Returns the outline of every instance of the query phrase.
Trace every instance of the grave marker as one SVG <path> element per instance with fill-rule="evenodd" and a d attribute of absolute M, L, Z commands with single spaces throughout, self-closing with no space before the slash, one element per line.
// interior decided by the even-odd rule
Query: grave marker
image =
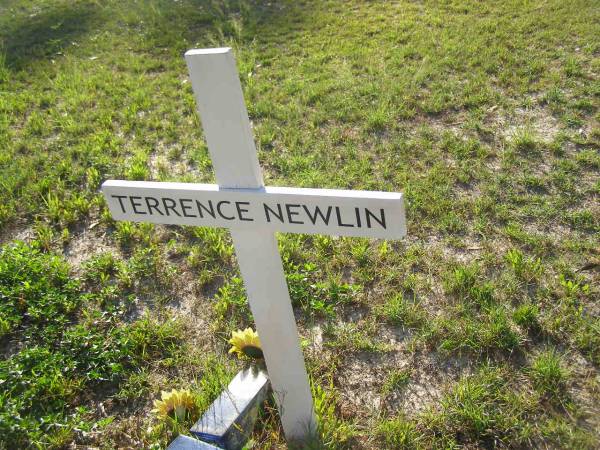
<path fill-rule="evenodd" d="M 230 229 L 245 288 L 262 346 L 269 377 L 277 402 L 285 435 L 288 440 L 302 439 L 315 431 L 315 418 L 309 383 L 299 343 L 296 325 L 274 231 L 386 238 L 398 239 L 406 234 L 402 194 L 394 193 L 339 190 L 264 187 L 260 168 L 233 55 L 230 48 L 189 50 L 185 55 L 191 81 L 218 184 L 164 183 L 109 180 L 103 184 L 102 189 L 113 217 L 118 220 L 199 226 L 226 227 Z"/>

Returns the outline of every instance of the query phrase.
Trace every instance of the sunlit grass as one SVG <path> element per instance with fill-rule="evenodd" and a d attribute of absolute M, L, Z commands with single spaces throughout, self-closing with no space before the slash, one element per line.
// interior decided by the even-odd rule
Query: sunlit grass
<path fill-rule="evenodd" d="M 593 2 L 410 2 L 137 0 L 129 2 L 10 0 L 0 5 L 0 237 L 9 244 L 0 250 L 0 373 L 0 447 L 165 446 L 176 430 L 150 421 L 147 412 L 161 390 L 191 386 L 204 409 L 228 382 L 236 366 L 226 355 L 226 340 L 232 330 L 254 325 L 227 230 L 168 227 L 112 221 L 98 188 L 108 178 L 214 183 L 211 163 L 194 103 L 182 53 L 193 47 L 233 46 L 266 182 L 273 185 L 401 191 L 405 193 L 410 238 L 403 243 L 317 236 L 279 235 L 279 244 L 317 402 L 327 448 L 597 447 L 599 438 L 589 419 L 598 413 L 596 374 L 600 358 L 597 269 L 600 225 L 599 198 L 598 9 Z M 398 401 L 428 372 L 439 374 L 440 401 L 419 414 Z M 254 434 L 256 449 L 284 444 L 272 404 Z M 383 395 L 382 408 L 358 408 L 350 399 Z M 358 387 L 344 382 L 357 366 L 366 381 Z M 31 246 L 10 243 L 18 236 L 33 241 Z M 447 369 L 466 360 L 459 374 Z"/>

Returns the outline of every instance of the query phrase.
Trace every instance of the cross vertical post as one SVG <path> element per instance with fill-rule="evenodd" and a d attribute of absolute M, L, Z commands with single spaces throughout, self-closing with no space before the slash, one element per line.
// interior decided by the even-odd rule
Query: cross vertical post
<path fill-rule="evenodd" d="M 275 395 L 285 435 L 288 440 L 301 440 L 314 433 L 316 428 L 312 397 L 286 281 L 275 235 L 270 231 L 255 229 L 230 229 L 249 303 L 260 338 L 269 376 Z M 219 188 L 228 189 L 240 188 L 261 189 L 264 185 L 234 57 L 231 48 L 190 50 L 185 55 L 192 86 Z"/>

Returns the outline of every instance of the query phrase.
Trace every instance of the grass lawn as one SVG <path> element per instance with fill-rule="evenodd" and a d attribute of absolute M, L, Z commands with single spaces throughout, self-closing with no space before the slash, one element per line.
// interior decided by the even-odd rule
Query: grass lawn
<path fill-rule="evenodd" d="M 213 182 L 213 176 L 182 54 L 193 47 L 233 46 L 265 177 L 268 185 L 403 191 L 407 200 L 408 236 L 403 242 L 282 234 L 279 243 L 315 395 L 324 448 L 600 448 L 600 5 L 594 1 L 385 1 L 49 0 L 0 0 L 0 449 L 69 447 L 74 444 L 102 448 L 163 448 L 196 417 L 175 424 L 157 420 L 149 410 L 162 389 L 190 388 L 202 412 L 245 363 L 227 354 L 230 332 L 253 324 L 228 233 L 224 230 L 112 222 L 98 188 L 105 179 Z M 272 403 L 258 423 L 249 448 L 286 448 Z"/>

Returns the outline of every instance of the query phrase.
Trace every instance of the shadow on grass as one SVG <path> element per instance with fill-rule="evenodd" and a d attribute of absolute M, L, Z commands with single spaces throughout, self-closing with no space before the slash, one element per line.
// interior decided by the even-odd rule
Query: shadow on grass
<path fill-rule="evenodd" d="M 168 49 L 180 54 L 193 47 L 209 47 L 254 41 L 265 34 L 276 34 L 282 36 L 307 23 L 310 9 L 293 2 L 272 2 L 261 0 L 183 0 L 175 2 L 171 0 L 143 0 L 129 3 L 110 2 L 106 4 L 92 1 L 44 1 L 26 9 L 16 0 L 0 11 L 0 52 L 4 57 L 4 63 L 10 70 L 17 71 L 26 69 L 37 61 L 48 60 L 60 54 L 93 28 L 119 35 L 124 39 L 136 35 L 140 36 L 141 50 Z"/>
<path fill-rule="evenodd" d="M 0 23 L 0 50 L 4 53 L 6 65 L 11 69 L 16 71 L 24 69 L 34 61 L 42 59 L 49 59 L 60 52 L 80 36 L 87 32 L 96 19 L 97 8 L 96 4 L 88 2 L 53 2 L 35 9 L 31 9 L 28 14 L 19 13 L 15 17 L 10 15 L 5 11 L 4 16 Z"/>
<path fill-rule="evenodd" d="M 144 17 L 145 34 L 151 46 L 162 48 L 166 47 L 180 51 L 195 47 L 208 47 L 229 44 L 232 40 L 238 43 L 251 42 L 267 33 L 284 34 L 289 31 L 292 24 L 306 23 L 310 10 L 295 2 L 287 1 L 276 2 L 261 0 L 183 0 L 175 4 L 169 1 L 158 0 L 150 3 L 150 7 L 141 13 Z"/>

